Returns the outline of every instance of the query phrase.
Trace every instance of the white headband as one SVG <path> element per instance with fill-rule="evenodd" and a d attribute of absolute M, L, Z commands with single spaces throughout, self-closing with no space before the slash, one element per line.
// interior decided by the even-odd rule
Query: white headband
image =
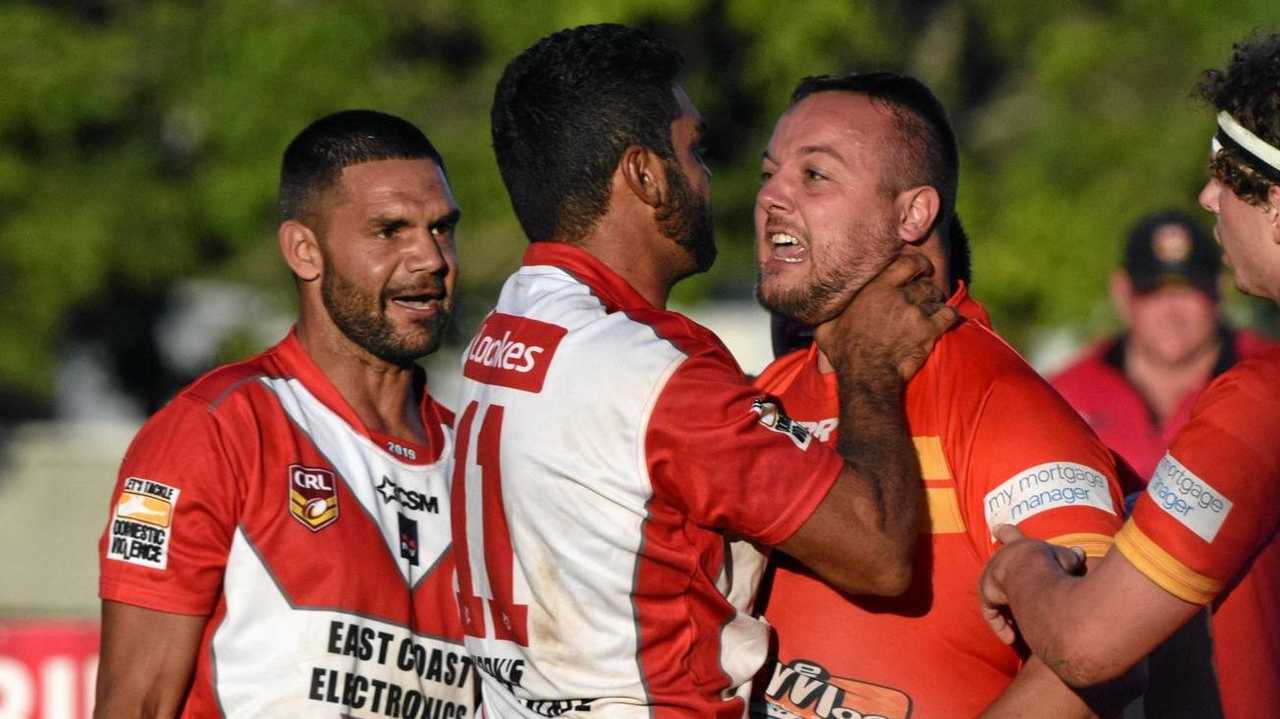
<path fill-rule="evenodd" d="M 1264 141 L 1238 122 L 1224 110 L 1217 115 L 1218 131 L 1210 142 L 1214 154 L 1223 149 L 1224 139 L 1243 151 L 1259 164 L 1265 166 L 1256 168 L 1266 175 L 1271 176 L 1280 174 L 1280 149 Z"/>

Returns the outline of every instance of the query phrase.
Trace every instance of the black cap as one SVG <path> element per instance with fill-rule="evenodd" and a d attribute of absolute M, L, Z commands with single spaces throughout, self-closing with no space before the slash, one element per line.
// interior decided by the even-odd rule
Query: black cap
<path fill-rule="evenodd" d="M 1130 232 L 1124 251 L 1123 267 L 1128 274 L 1136 292 L 1146 293 L 1167 285 L 1183 284 L 1193 286 L 1216 298 L 1221 267 L 1220 249 L 1206 230 L 1191 216 L 1177 210 L 1167 210 L 1146 215 L 1138 221 Z"/>

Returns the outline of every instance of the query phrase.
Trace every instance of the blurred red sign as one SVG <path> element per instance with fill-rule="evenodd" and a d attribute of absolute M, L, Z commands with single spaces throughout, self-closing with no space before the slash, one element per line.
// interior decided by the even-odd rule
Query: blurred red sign
<path fill-rule="evenodd" d="M 98 660 L 99 632 L 98 622 L 63 620 L 0 620 L 0 719 L 88 719 L 92 714 L 94 690 Z"/>

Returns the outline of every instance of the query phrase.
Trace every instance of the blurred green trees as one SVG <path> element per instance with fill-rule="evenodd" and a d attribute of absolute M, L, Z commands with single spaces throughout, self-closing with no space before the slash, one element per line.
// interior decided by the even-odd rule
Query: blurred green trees
<path fill-rule="evenodd" d="M 190 276 L 223 278 L 269 289 L 286 307 L 292 290 L 273 241 L 275 181 L 282 147 L 310 120 L 339 108 L 371 107 L 403 115 L 421 125 L 441 148 L 466 218 L 461 235 L 466 306 L 483 311 L 524 248 L 489 150 L 488 111 L 493 85 L 507 59 L 548 31 L 584 22 L 619 21 L 648 27 L 676 42 L 691 60 L 688 87 L 712 127 L 710 146 L 722 260 L 712 272 L 683 285 L 679 299 L 748 295 L 752 281 L 750 209 L 757 183 L 759 154 L 793 84 L 804 74 L 886 68 L 914 73 L 932 85 L 949 107 L 962 144 L 961 210 L 974 241 L 976 289 L 1007 336 L 1022 342 L 1037 325 L 1066 323 L 1098 329 L 1106 276 L 1115 264 L 1120 235 L 1136 216 L 1161 204 L 1191 209 L 1202 179 L 1213 118 L 1189 98 L 1200 69 L 1225 63 L 1232 43 L 1254 28 L 1276 31 L 1274 0 L 1196 0 L 1029 3 L 1007 0 L 781 3 L 771 0 L 610 0 L 592 3 L 468 0 L 147 2 L 67 1 L 0 5 L 0 350 L 0 385 L 48 397 L 59 351 L 70 336 L 96 343 L 115 359 L 127 385 L 153 407 L 182 379 L 154 365 L 152 321 L 164 311 L 173 282 Z"/>

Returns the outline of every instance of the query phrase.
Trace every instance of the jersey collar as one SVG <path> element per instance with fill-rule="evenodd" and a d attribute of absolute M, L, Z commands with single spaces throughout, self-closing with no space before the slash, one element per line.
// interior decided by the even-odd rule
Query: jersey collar
<path fill-rule="evenodd" d="M 605 305 L 608 312 L 638 309 L 657 309 L 621 276 L 592 254 L 578 247 L 561 242 L 542 241 L 531 243 L 523 257 L 522 266 L 553 266 L 566 271 L 588 286 Z"/>
<path fill-rule="evenodd" d="M 351 426 L 389 453 L 388 443 L 392 441 L 415 449 L 419 459 L 415 461 L 408 460 L 402 455 L 396 455 L 400 461 L 410 464 L 428 464 L 438 460 L 444 446 L 444 436 L 441 428 L 442 412 L 431 397 L 427 387 L 425 371 L 419 366 L 414 373 L 414 391 L 420 393 L 420 415 L 429 445 L 425 447 L 406 438 L 391 437 L 374 432 L 366 426 L 337 388 L 312 359 L 298 339 L 295 326 L 291 328 L 287 336 L 271 350 L 289 377 L 296 378 L 317 399 Z"/>

